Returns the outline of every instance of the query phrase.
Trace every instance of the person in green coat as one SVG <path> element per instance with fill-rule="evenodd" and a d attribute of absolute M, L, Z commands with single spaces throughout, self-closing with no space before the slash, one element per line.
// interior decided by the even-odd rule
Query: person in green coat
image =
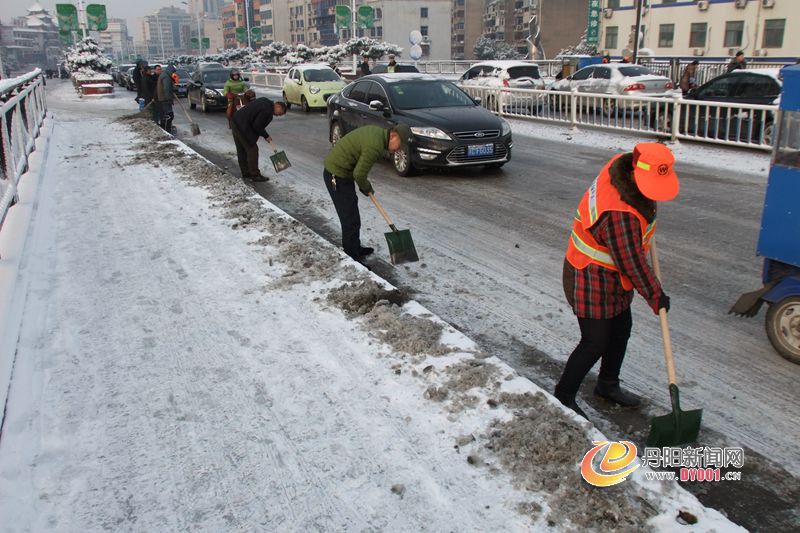
<path fill-rule="evenodd" d="M 243 98 L 243 94 L 250 88 L 242 79 L 240 71 L 236 69 L 232 69 L 230 73 L 229 80 L 226 81 L 223 87 L 223 94 L 227 96 L 228 104 L 226 113 L 229 123 L 230 128 L 233 115 L 237 109 L 236 102 L 236 98 Z M 244 100 L 242 100 L 240 105 L 244 105 Z"/>
<path fill-rule="evenodd" d="M 387 151 L 393 153 L 401 148 L 412 136 L 410 128 L 404 125 L 399 125 L 389 131 L 379 126 L 369 125 L 355 129 L 341 138 L 334 146 L 325 159 L 323 176 L 326 187 L 333 201 L 342 229 L 342 245 L 345 253 L 358 261 L 375 251 L 370 247 L 361 247 L 360 230 L 361 225 L 356 187 L 366 196 L 374 192 L 368 177 L 369 172 L 378 159 Z"/>

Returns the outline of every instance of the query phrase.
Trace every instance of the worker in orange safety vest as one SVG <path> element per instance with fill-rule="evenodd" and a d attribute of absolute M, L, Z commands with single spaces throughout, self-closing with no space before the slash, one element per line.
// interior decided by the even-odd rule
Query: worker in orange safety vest
<path fill-rule="evenodd" d="M 642 295 L 656 314 L 660 308 L 669 309 L 669 301 L 646 259 L 656 225 L 656 202 L 672 200 L 677 196 L 679 188 L 678 178 L 673 169 L 674 155 L 665 145 L 658 143 L 639 143 L 632 153 L 619 154 L 608 162 L 583 196 L 574 217 L 563 270 L 563 284 L 566 298 L 578 318 L 582 338 L 570 356 L 555 390 L 555 396 L 563 404 L 585 417 L 575 399 L 583 379 L 598 360 L 602 358 L 595 394 L 615 404 L 627 407 L 637 407 L 641 401 L 638 397 L 621 389 L 619 376 L 632 326 L 631 305 L 634 288 Z"/>

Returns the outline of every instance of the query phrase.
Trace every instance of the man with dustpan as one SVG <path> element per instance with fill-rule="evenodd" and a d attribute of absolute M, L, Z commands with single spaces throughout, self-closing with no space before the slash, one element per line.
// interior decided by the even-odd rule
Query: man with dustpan
<path fill-rule="evenodd" d="M 656 202 L 673 200 L 677 195 L 679 188 L 678 178 L 673 169 L 674 155 L 665 145 L 657 143 L 639 143 L 632 153 L 618 154 L 606 164 L 584 195 L 575 214 L 563 269 L 563 285 L 566 297 L 577 317 L 582 338 L 568 360 L 553 394 L 559 401 L 585 418 L 575 399 L 583 379 L 600 358 L 601 364 L 595 394 L 614 404 L 626 407 L 638 407 L 640 398 L 620 388 L 619 376 L 632 326 L 631 304 L 635 289 L 644 297 L 654 313 L 659 314 L 659 309 L 669 310 L 669 301 L 646 258 L 656 226 Z"/>
<path fill-rule="evenodd" d="M 360 229 L 361 225 L 356 186 L 378 206 L 368 174 L 375 163 L 387 151 L 393 153 L 400 149 L 403 143 L 407 143 L 412 134 L 408 126 L 399 125 L 389 131 L 378 126 L 368 125 L 356 129 L 341 138 L 334 146 L 325 159 L 323 176 L 326 187 L 334 203 L 342 227 L 342 245 L 345 253 L 360 263 L 363 258 L 373 253 L 374 249 L 370 247 L 362 247 L 360 240 Z M 399 231 L 390 223 L 393 231 L 399 235 L 404 232 Z M 379 207 L 382 214 L 386 213 Z"/>
<path fill-rule="evenodd" d="M 257 142 L 261 136 L 268 142 L 272 140 L 266 129 L 275 116 L 283 116 L 286 111 L 286 105 L 282 102 L 275 102 L 265 97 L 255 98 L 255 93 L 248 90 L 245 94 L 246 105 L 234 113 L 231 125 L 232 132 L 237 152 L 237 158 L 241 173 L 243 178 L 258 182 L 268 181 L 268 178 L 262 175 L 259 169 L 259 153 Z"/>

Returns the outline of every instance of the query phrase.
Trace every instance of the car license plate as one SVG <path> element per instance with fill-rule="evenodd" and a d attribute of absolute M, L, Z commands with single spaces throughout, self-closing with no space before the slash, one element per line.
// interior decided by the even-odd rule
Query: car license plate
<path fill-rule="evenodd" d="M 494 144 L 484 144 L 482 145 L 469 145 L 467 148 L 467 157 L 478 157 L 482 156 L 493 155 Z"/>

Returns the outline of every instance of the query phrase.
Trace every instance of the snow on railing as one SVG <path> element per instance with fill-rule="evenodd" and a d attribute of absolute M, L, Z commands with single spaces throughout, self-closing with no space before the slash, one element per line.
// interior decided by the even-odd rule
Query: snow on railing
<path fill-rule="evenodd" d="M 480 98 L 482 106 L 499 115 L 568 124 L 573 127 L 586 126 L 626 131 L 659 137 L 668 137 L 673 141 L 683 139 L 766 150 L 771 150 L 773 139 L 773 125 L 778 105 L 735 104 L 683 99 L 677 91 L 672 97 L 652 97 L 597 94 L 583 92 L 461 86 L 463 90 L 475 98 Z"/>
<path fill-rule="evenodd" d="M 35 140 L 38 135 L 46 113 L 46 103 L 43 77 L 40 68 L 27 74 L 10 80 L 0 80 L 0 229 L 10 207 L 15 203 L 19 179 L 28 167 L 28 157 L 34 149 Z"/>

